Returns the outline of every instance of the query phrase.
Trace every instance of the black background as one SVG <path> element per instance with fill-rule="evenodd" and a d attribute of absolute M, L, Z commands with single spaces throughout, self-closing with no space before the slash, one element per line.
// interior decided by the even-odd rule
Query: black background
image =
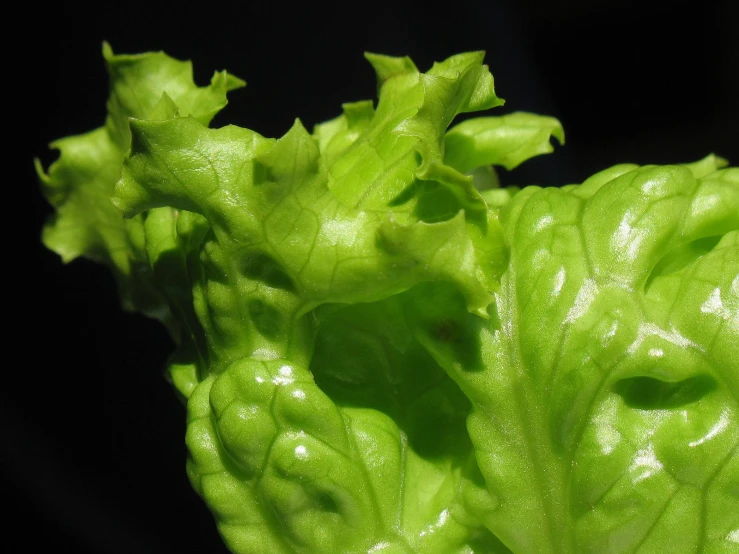
<path fill-rule="evenodd" d="M 94 7 L 19 5 L 17 15 L 7 18 L 3 89 L 12 96 L 5 113 L 5 202 L 5 368 L 0 393 L 0 461 L 3 503 L 14 513 L 2 537 L 19 551 L 73 551 L 81 553 L 225 553 L 208 510 L 191 489 L 185 475 L 184 410 L 161 374 L 171 343 L 157 323 L 120 311 L 112 279 L 104 269 L 81 259 L 65 266 L 39 243 L 40 228 L 51 211 L 39 193 L 31 162 L 36 155 L 47 166 L 56 156 L 46 145 L 55 139 L 102 125 L 107 86 L 100 45 L 106 39 L 119 54 L 161 49 L 174 57 L 193 60 L 197 84 L 206 85 L 214 70 L 226 69 L 248 81 L 248 88 L 230 94 L 231 103 L 213 124 L 235 123 L 274 137 L 283 134 L 298 115 L 307 127 L 338 114 L 342 102 L 374 97 L 374 75 L 362 56 L 363 51 L 412 56 L 421 70 L 455 52 L 484 49 L 505 107 L 497 113 L 525 110 L 559 117 L 567 133 L 567 145 L 502 177 L 505 183 L 556 185 L 580 181 L 597 170 L 619 162 L 662 163 L 693 161 L 712 151 L 739 164 L 739 13 L 733 0 L 692 2 L 644 1 L 638 7 L 620 0 L 538 0 L 473 2 L 457 0 L 431 8 L 427 5 L 360 3 L 321 7 L 308 2 L 299 8 L 280 2 L 222 4 L 214 1 L 168 5 L 139 2 L 100 3 Z"/>

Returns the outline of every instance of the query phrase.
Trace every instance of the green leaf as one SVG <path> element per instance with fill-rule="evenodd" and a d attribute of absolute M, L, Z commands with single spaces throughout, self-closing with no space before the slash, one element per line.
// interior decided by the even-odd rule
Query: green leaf
<path fill-rule="evenodd" d="M 564 131 L 559 121 L 553 118 L 522 112 L 517 112 L 503 116 L 474 118 L 463 122 L 450 129 L 445 138 L 445 162 L 463 173 L 468 173 L 476 168 L 488 165 L 499 165 L 511 170 L 532 157 L 552 152 L 551 138 L 555 137 L 560 144 L 564 144 Z"/>
<path fill-rule="evenodd" d="M 343 118 L 316 131 L 317 141 L 298 122 L 277 142 L 234 126 L 210 130 L 191 117 L 164 121 L 136 120 L 131 122 L 132 148 L 114 195 L 114 203 L 128 216 L 163 205 L 204 215 L 214 233 L 204 241 L 202 261 L 205 270 L 198 307 L 199 319 L 210 341 L 211 370 L 216 371 L 252 352 L 271 352 L 291 360 L 290 347 L 298 357 L 310 335 L 309 326 L 296 323 L 288 333 L 274 333 L 269 330 L 298 320 L 322 303 L 376 301 L 428 280 L 454 282 L 464 293 L 470 310 L 484 316 L 504 264 L 505 248 L 500 239 L 503 233 L 494 215 L 488 215 L 469 178 L 434 162 L 425 162 L 414 155 L 427 136 L 421 133 L 403 155 L 405 183 L 398 187 L 399 173 L 382 194 L 415 185 L 417 173 L 447 189 L 465 187 L 465 204 L 472 213 L 468 219 L 460 201 L 447 219 L 427 222 L 410 214 L 406 205 L 378 204 L 378 198 L 347 204 L 341 190 L 370 193 L 387 178 L 386 162 L 392 173 L 399 168 L 394 159 L 383 161 L 369 145 L 369 135 L 396 145 L 398 135 L 386 120 L 398 111 L 412 115 L 416 108 L 385 108 L 383 95 L 376 113 L 366 103 L 346 107 Z M 395 83 L 394 77 L 383 85 L 401 106 L 417 99 L 419 87 Z M 443 133 L 443 127 L 425 128 L 424 117 L 407 120 L 408 129 L 418 126 L 418 132 Z M 366 172 L 352 172 L 352 179 L 337 177 L 336 168 L 345 164 L 368 168 Z M 358 138 L 349 146 L 333 151 L 331 145 L 358 131 Z M 320 144 L 336 161 L 328 168 Z M 418 84 L 420 76 L 410 76 Z M 445 82 L 445 90 L 455 87 Z"/>
<path fill-rule="evenodd" d="M 178 115 L 182 117 L 191 116 L 205 125 L 227 104 L 226 93 L 245 86 L 244 81 L 224 71 L 214 73 L 210 85 L 206 87 L 197 87 L 194 82 L 191 62 L 176 60 L 161 52 L 150 52 L 133 55 L 115 55 L 107 42 L 103 44 L 103 53 L 110 78 L 110 92 L 107 104 L 108 114 L 106 125 L 111 137 L 124 152 L 128 149 L 130 140 L 128 124 L 130 118 L 143 119 L 160 119 L 154 112 L 163 95 L 167 96 L 177 108 Z"/>
<path fill-rule="evenodd" d="M 366 52 L 365 57 L 370 63 L 375 70 L 379 84 L 382 85 L 384 82 L 393 77 L 418 73 L 418 69 L 412 60 L 408 57 L 396 57 Z"/>
<path fill-rule="evenodd" d="M 103 54 L 110 78 L 110 93 L 108 101 L 108 115 L 105 127 L 80 135 L 57 140 L 50 147 L 60 150 L 60 158 L 46 170 L 36 160 L 36 169 L 45 195 L 56 211 L 44 227 L 43 244 L 58 253 L 66 263 L 81 256 L 106 264 L 115 276 L 124 309 L 139 311 L 164 321 L 175 338 L 179 335 L 179 323 L 171 317 L 168 304 L 151 270 L 148 258 L 143 215 L 126 220 L 110 200 L 115 184 L 121 176 L 122 163 L 129 145 L 128 121 L 130 117 L 165 119 L 189 114 L 206 124 L 226 103 L 226 93 L 245 84 L 224 72 L 216 73 L 209 87 L 199 88 L 193 83 L 191 64 L 172 59 L 161 52 L 135 55 L 114 55 L 109 45 L 104 43 Z"/>
<path fill-rule="evenodd" d="M 149 272 L 145 253 L 142 217 L 125 220 L 109 199 L 114 183 L 119 178 L 123 155 L 103 128 L 84 134 L 55 141 L 51 146 L 60 150 L 60 157 L 46 172 L 37 160 L 36 168 L 44 194 L 56 210 L 46 223 L 42 233 L 42 241 L 50 249 L 60 255 L 63 262 L 68 263 L 80 256 L 105 264 L 110 268 L 116 280 L 123 309 L 139 311 L 162 320 L 173 330 L 174 322 L 170 319 L 164 302 Z"/>
<path fill-rule="evenodd" d="M 670 551 L 677 535 L 682 552 L 731 551 L 739 522 L 739 477 L 737 460 L 739 403 L 739 237 L 737 173 L 731 168 L 717 171 L 697 180 L 688 166 L 618 167 L 577 188 L 525 188 L 503 206 L 501 218 L 512 255 L 495 303 L 496 315 L 486 323 L 465 313 L 463 301 L 454 289 L 421 290 L 410 296 L 407 310 L 419 340 L 459 386 L 473 404 L 467 427 L 490 497 L 498 499 L 498 507 L 481 517 L 485 524 L 512 552 L 647 552 Z M 666 255 L 672 263 L 659 265 Z"/>
<path fill-rule="evenodd" d="M 396 351 L 405 367 L 415 369 L 406 384 L 401 375 L 393 378 L 406 387 L 405 430 L 401 429 L 393 418 L 372 406 L 335 404 L 316 384 L 311 375 L 321 371 L 322 363 L 336 364 L 333 352 L 326 359 L 319 354 L 310 372 L 285 360 L 244 360 L 236 362 L 216 378 L 206 379 L 195 391 L 189 403 L 188 444 L 191 454 L 187 472 L 196 490 L 201 493 L 215 515 L 227 545 L 235 552 L 335 552 L 426 552 L 433 553 L 464 552 L 471 540 L 487 544 L 486 552 L 505 552 L 468 511 L 466 504 L 486 494 L 475 479 L 476 466 L 464 430 L 466 400 L 423 351 L 416 348 L 408 354 Z M 436 421 L 457 432 L 441 449 L 424 437 Z M 358 327 L 347 335 L 354 345 L 367 341 Z M 424 375 L 422 365 L 414 368 L 411 359 L 425 365 L 436 374 Z M 440 406 L 454 418 L 451 427 L 439 410 Z M 419 399 L 417 387 L 424 383 L 430 387 Z M 415 444 L 416 440 L 427 441 L 427 445 Z"/>

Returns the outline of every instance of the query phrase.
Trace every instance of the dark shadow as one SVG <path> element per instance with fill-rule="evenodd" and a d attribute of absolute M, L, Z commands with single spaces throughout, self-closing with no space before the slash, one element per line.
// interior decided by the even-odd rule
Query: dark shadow
<path fill-rule="evenodd" d="M 686 267 L 714 249 L 723 236 L 712 236 L 693 241 L 675 248 L 671 250 L 660 259 L 651 272 L 645 284 L 645 291 L 649 290 L 655 278 L 668 275 L 676 272 Z"/>
<path fill-rule="evenodd" d="M 285 290 L 292 292 L 295 291 L 295 286 L 291 278 L 276 261 L 266 254 L 262 253 L 252 253 L 244 256 L 241 263 L 241 270 L 244 275 L 254 280 L 262 282 L 268 286 L 273 288 Z"/>
<path fill-rule="evenodd" d="M 657 410 L 678 408 L 695 402 L 715 390 L 717 386 L 716 382 L 712 377 L 705 375 L 700 375 L 676 382 L 668 382 L 645 376 L 623 379 L 614 385 L 613 392 L 621 396 L 628 407 L 644 410 Z"/>

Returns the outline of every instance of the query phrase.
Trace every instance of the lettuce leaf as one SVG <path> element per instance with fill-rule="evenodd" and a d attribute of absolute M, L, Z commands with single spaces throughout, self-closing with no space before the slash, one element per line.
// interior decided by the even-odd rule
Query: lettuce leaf
<path fill-rule="evenodd" d="M 481 51 L 457 54 L 421 73 L 410 59 L 367 54 L 378 80 L 378 99 L 344 104 L 342 114 L 307 131 L 299 120 L 279 139 L 235 126 L 209 128 L 213 116 L 226 105 L 226 94 L 245 82 L 220 71 L 206 88 L 194 85 L 190 65 L 159 53 L 119 56 L 103 46 L 112 86 L 105 126 L 52 144 L 62 154 L 47 172 L 37 163 L 42 188 L 57 212 L 44 231 L 44 242 L 67 262 L 81 255 L 107 264 L 116 276 L 124 306 L 163 320 L 178 344 L 169 366 L 170 379 L 187 406 L 187 475 L 213 514 L 226 545 L 235 553 L 463 553 L 672 552 L 731 552 L 739 542 L 739 405 L 739 170 L 713 154 L 695 163 L 660 166 L 619 165 L 602 171 L 578 186 L 499 188 L 493 165 L 511 169 L 565 141 L 557 119 L 522 112 L 469 118 L 455 125 L 458 115 L 502 106 Z"/>

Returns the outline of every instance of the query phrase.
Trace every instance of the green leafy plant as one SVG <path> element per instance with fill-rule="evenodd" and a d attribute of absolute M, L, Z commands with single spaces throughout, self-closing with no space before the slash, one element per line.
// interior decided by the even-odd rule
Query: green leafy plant
<path fill-rule="evenodd" d="M 738 552 L 739 542 L 739 170 L 713 154 L 695 163 L 663 166 L 617 165 L 578 184 L 559 187 L 499 187 L 493 165 L 512 169 L 529 158 L 552 151 L 551 139 L 565 140 L 557 120 L 527 113 L 477 117 L 454 124 L 455 116 L 501 106 L 481 52 L 459 53 L 421 73 L 410 59 L 366 54 L 378 77 L 379 100 L 343 104 L 343 114 L 308 131 L 299 120 L 278 140 L 235 126 L 208 128 L 213 116 L 226 105 L 226 94 L 245 83 L 222 71 L 205 88 L 194 85 L 190 64 L 159 53 L 115 55 L 107 44 L 103 53 L 111 79 L 107 121 L 100 129 L 53 142 L 61 157 L 46 170 L 36 162 L 44 193 L 57 212 L 43 230 L 43 242 L 66 262 L 82 256 L 107 264 L 116 276 L 123 306 L 163 321 L 178 346 L 169 362 L 169 377 L 187 406 L 187 475 L 212 512 L 226 545 L 235 553 L 401 553 Z"/>

